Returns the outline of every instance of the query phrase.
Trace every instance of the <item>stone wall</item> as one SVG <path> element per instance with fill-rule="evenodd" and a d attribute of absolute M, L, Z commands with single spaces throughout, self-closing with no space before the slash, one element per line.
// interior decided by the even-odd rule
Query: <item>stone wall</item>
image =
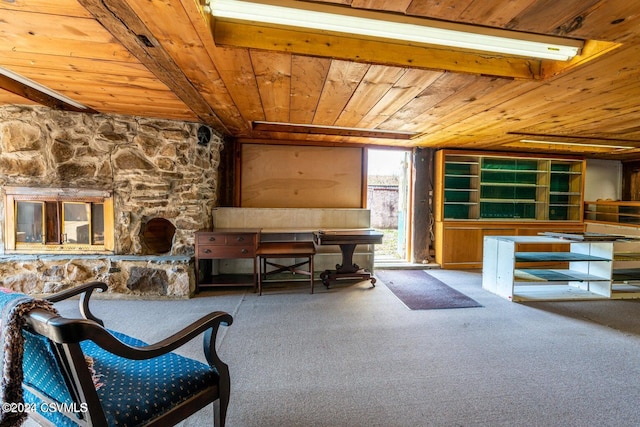
<path fill-rule="evenodd" d="M 217 170 L 223 140 L 216 132 L 208 145 L 197 145 L 197 129 L 201 124 L 124 116 L 91 115 L 52 110 L 43 107 L 7 106 L 0 108 L 0 188 L 6 186 L 78 188 L 109 190 L 114 196 L 115 228 L 115 250 L 113 255 L 84 257 L 80 256 L 46 255 L 35 257 L 4 254 L 4 200 L 0 200 L 0 280 L 18 290 L 39 293 L 52 289 L 60 289 L 89 280 L 102 280 L 108 283 L 111 292 L 188 297 L 194 288 L 192 258 L 194 247 L 194 231 L 211 226 L 212 210 L 216 205 Z M 152 257 L 141 236 L 144 225 L 152 218 L 166 218 L 176 227 L 171 252 Z M 84 271 L 80 280 L 77 275 L 78 270 Z M 128 256 L 125 261 L 117 256 Z"/>

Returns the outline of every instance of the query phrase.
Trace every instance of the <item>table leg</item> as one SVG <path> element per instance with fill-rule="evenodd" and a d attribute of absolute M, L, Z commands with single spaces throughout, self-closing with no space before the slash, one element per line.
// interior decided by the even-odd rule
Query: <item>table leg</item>
<path fill-rule="evenodd" d="M 336 273 L 341 274 L 354 273 L 361 269 L 359 266 L 353 263 L 353 255 L 357 244 L 339 244 L 342 255 L 342 265 L 336 265 Z"/>
<path fill-rule="evenodd" d="M 342 255 L 342 264 L 338 264 L 335 271 L 327 270 L 320 274 L 321 281 L 328 289 L 331 282 L 340 279 L 361 279 L 370 280 L 373 288 L 375 285 L 376 280 L 371 273 L 362 269 L 356 264 L 353 263 L 353 255 L 357 244 L 339 244 Z"/>

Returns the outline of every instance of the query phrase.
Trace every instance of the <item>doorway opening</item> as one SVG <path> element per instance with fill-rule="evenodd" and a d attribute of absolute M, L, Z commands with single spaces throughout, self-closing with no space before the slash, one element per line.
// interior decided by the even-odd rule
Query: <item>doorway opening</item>
<path fill-rule="evenodd" d="M 369 149 L 367 151 L 367 207 L 371 213 L 371 227 L 384 233 L 383 243 L 375 246 L 375 263 L 405 263 L 410 261 L 410 241 L 411 209 L 411 151 L 400 149 Z"/>

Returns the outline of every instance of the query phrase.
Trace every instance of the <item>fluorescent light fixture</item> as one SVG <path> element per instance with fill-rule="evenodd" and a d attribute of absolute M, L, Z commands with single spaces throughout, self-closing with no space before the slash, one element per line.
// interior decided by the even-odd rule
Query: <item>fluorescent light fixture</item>
<path fill-rule="evenodd" d="M 554 141 L 535 140 L 527 139 L 523 139 L 519 142 L 539 144 L 558 145 L 566 145 L 586 147 L 610 148 L 613 149 L 633 149 L 637 147 L 629 146 L 609 145 L 605 144 L 585 143 L 566 142 Z"/>
<path fill-rule="evenodd" d="M 526 34 L 503 30 L 491 29 L 418 18 L 408 17 L 401 15 L 359 10 L 337 6 L 311 5 L 298 1 L 293 2 L 279 1 L 277 5 L 260 2 L 252 2 L 237 0 L 210 0 L 209 4 L 210 12 L 214 17 L 226 19 L 320 30 L 428 44 L 521 56 L 564 61 L 571 59 L 579 53 L 583 45 L 582 41 L 557 37 Z"/>
<path fill-rule="evenodd" d="M 87 107 L 71 99 L 48 88 L 21 75 L 0 66 L 0 74 L 1 74 L 9 78 L 34 89 L 49 96 L 57 99 L 65 103 L 73 106 L 79 109 L 88 109 Z"/>

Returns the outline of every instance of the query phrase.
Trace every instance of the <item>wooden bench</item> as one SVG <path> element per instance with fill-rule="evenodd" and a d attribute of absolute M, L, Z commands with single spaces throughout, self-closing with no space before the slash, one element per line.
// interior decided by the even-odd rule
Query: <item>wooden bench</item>
<path fill-rule="evenodd" d="M 258 280 L 258 289 L 259 295 L 262 295 L 262 285 L 267 276 L 289 271 L 291 274 L 301 274 L 309 276 L 312 295 L 314 292 L 314 264 L 313 259 L 316 252 L 313 242 L 305 241 L 297 241 L 295 242 L 263 242 L 259 245 L 256 253 L 258 260 L 259 267 Z M 301 262 L 296 262 L 290 265 L 285 265 L 278 263 L 269 261 L 269 259 L 295 259 L 306 258 Z M 303 265 L 308 265 L 308 270 L 301 269 Z M 268 271 L 268 266 L 274 267 L 274 270 Z"/>

